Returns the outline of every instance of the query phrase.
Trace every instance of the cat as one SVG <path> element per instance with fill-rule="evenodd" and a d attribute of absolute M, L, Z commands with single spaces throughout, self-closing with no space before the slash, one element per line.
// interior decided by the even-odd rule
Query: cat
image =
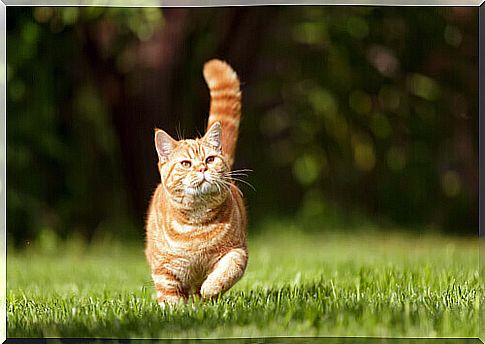
<path fill-rule="evenodd" d="M 243 276 L 248 260 L 248 254 L 246 240 L 246 211 L 241 192 L 235 184 L 233 177 L 238 173 L 230 170 L 233 165 L 241 112 L 241 95 L 239 79 L 233 69 L 224 61 L 213 59 L 204 65 L 203 74 L 210 91 L 211 100 L 207 131 L 202 138 L 181 140 L 177 141 L 161 129 L 155 129 L 155 146 L 158 156 L 158 168 L 161 180 L 152 197 L 148 211 L 146 226 L 146 243 L 145 254 L 150 266 L 158 302 L 162 304 L 173 304 L 186 300 L 191 295 L 197 295 L 203 299 L 216 298 L 230 288 Z"/>

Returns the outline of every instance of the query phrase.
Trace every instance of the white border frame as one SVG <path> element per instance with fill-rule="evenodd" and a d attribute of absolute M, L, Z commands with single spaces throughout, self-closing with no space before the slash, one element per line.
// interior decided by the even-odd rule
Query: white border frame
<path fill-rule="evenodd" d="M 4 259 L 0 263 L 0 343 L 6 342 L 7 336 L 6 293 L 6 263 L 7 259 L 6 244 L 6 176 L 6 146 L 7 108 L 6 110 L 7 88 L 6 27 L 6 6 L 30 6 L 34 7 L 47 6 L 75 6 L 80 7 L 91 6 L 114 7 L 214 7 L 247 6 L 290 5 L 300 6 L 309 5 L 344 5 L 377 6 L 458 6 L 481 7 L 485 0 L 373 0 L 255 0 L 251 1 L 241 0 L 76 0 L 0 0 L 0 117 L 1 121 L 0 130 L 0 206 L 3 216 L 0 222 L 0 255 L 2 251 Z M 482 327 L 484 319 L 479 320 L 479 332 L 477 336 L 480 341 L 485 331 Z M 479 71 L 480 69 L 480 55 L 479 57 Z M 480 107 L 478 116 L 480 120 Z M 480 276 L 481 281 L 485 276 Z"/>

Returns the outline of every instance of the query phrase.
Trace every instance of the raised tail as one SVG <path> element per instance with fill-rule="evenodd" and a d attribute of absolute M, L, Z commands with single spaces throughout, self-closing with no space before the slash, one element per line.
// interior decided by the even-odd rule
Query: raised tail
<path fill-rule="evenodd" d="M 232 167 L 234 160 L 239 128 L 241 112 L 241 98 L 240 83 L 236 73 L 228 64 L 220 60 L 214 59 L 209 61 L 204 65 L 203 74 L 210 91 L 211 100 L 208 124 L 208 128 L 215 122 L 220 121 L 222 128 L 222 150 Z"/>

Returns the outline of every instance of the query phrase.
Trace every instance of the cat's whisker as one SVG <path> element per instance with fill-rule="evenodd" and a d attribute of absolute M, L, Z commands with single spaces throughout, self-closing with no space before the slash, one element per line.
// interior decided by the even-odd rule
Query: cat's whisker
<path fill-rule="evenodd" d="M 228 191 L 229 193 L 231 189 L 231 187 L 234 187 L 239 194 L 243 197 L 244 196 L 243 193 L 236 185 L 229 181 L 225 180 L 221 180 Z"/>
<path fill-rule="evenodd" d="M 230 173 L 232 174 L 227 174 L 227 176 L 240 176 L 247 177 L 248 175 L 249 174 L 241 173 Z"/>
<path fill-rule="evenodd" d="M 232 180 L 239 182 L 240 182 L 249 186 L 252 190 L 256 192 L 256 190 L 254 186 L 250 183 L 242 179 L 238 178 L 232 177 Z"/>
<path fill-rule="evenodd" d="M 226 176 L 225 178 L 230 179 L 234 178 L 238 178 L 245 179 L 249 177 L 245 175 L 228 175 L 230 176 Z"/>
<path fill-rule="evenodd" d="M 221 187 L 218 182 L 215 182 L 215 186 L 217 187 L 218 191 L 218 193 L 222 193 Z"/>
<path fill-rule="evenodd" d="M 242 173 L 246 174 L 248 172 L 253 172 L 253 170 L 249 169 L 240 169 L 238 170 L 234 170 L 226 172 L 228 174 L 235 174 Z"/>
<path fill-rule="evenodd" d="M 243 190 L 240 190 L 236 185 L 235 187 L 236 191 L 240 194 L 241 197 L 244 197 L 244 195 L 242 191 Z"/>
<path fill-rule="evenodd" d="M 227 187 L 225 185 L 218 182 L 216 182 L 216 184 L 218 188 L 219 192 L 222 192 L 222 188 L 227 191 Z"/>
<path fill-rule="evenodd" d="M 223 178 L 227 178 L 230 179 L 234 177 L 241 178 L 247 178 L 248 176 L 247 174 L 239 173 L 236 173 L 232 174 L 226 174 L 222 175 Z"/>
<path fill-rule="evenodd" d="M 242 171 L 253 172 L 253 170 L 248 168 L 243 168 L 245 169 L 235 169 L 230 172 L 233 172 L 238 171 Z"/>
<path fill-rule="evenodd" d="M 233 173 L 226 173 L 223 175 L 230 177 L 248 177 L 248 174 L 243 172 L 235 172 Z"/>
<path fill-rule="evenodd" d="M 238 191 L 241 196 L 243 196 L 243 192 L 232 182 L 235 181 L 231 178 L 227 179 L 223 179 L 221 180 L 226 187 L 227 187 L 229 192 L 230 192 L 231 187 L 233 187 Z"/>

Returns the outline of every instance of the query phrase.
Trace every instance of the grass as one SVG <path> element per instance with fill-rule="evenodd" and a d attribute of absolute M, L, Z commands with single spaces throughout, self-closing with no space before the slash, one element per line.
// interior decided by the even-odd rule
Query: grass
<path fill-rule="evenodd" d="M 141 244 L 121 244 L 112 240 L 105 240 L 93 246 L 87 247 L 75 241 L 67 243 L 60 249 L 44 249 L 32 248 L 17 252 L 9 250 L 7 266 L 7 312 L 9 337 L 150 337 L 167 338 L 186 337 L 309 336 L 478 337 L 479 304 L 483 301 L 483 291 L 480 286 L 478 272 L 478 242 L 471 239 L 460 239 L 434 235 L 415 236 L 397 233 L 308 234 L 293 230 L 275 229 L 250 238 L 250 261 L 244 278 L 219 300 L 203 303 L 197 301 L 171 309 L 161 309 L 156 302 Z"/>

